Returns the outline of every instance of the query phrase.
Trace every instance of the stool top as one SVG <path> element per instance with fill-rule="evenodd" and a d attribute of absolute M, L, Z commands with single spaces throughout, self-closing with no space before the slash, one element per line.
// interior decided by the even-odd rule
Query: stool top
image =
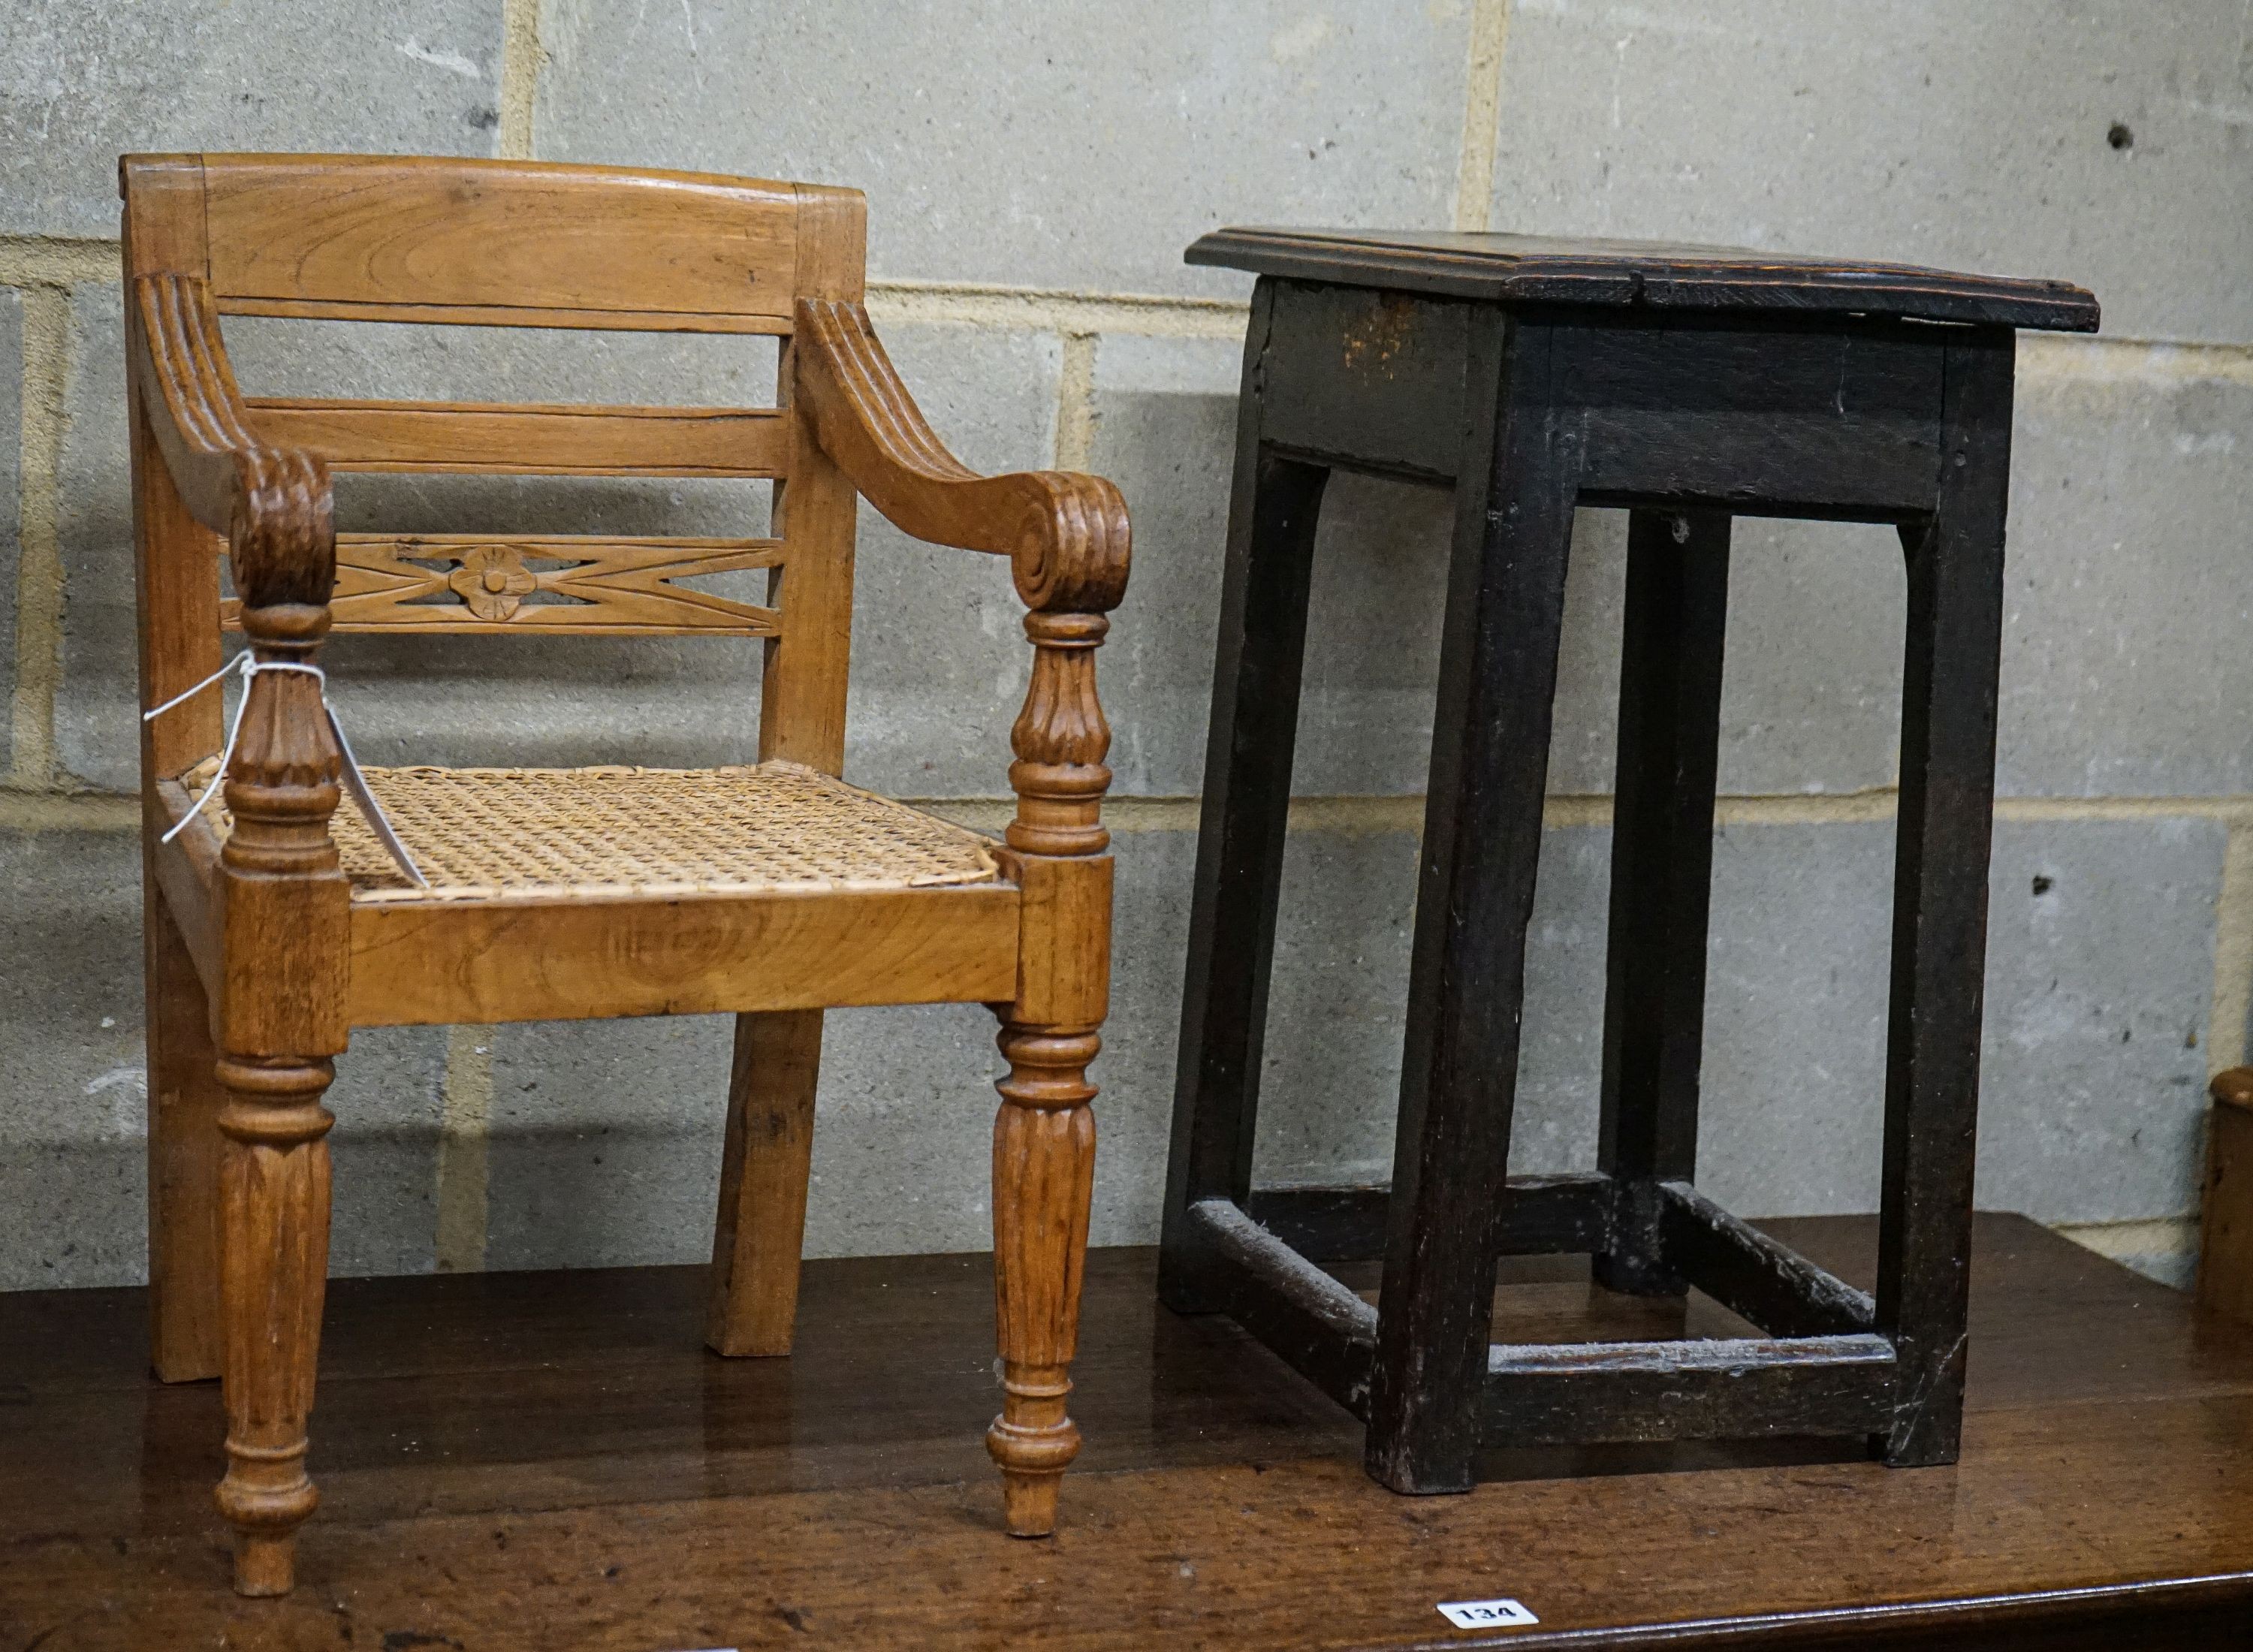
<path fill-rule="evenodd" d="M 2057 331 L 2096 331 L 2101 312 L 2093 294 L 2069 282 L 1955 273 L 1908 265 L 1855 261 L 1692 245 L 1464 232 L 1228 227 L 1206 234 L 1187 249 L 1185 262 L 1241 268 L 1268 275 L 1496 302 L 1655 307 L 1701 311 L 1796 311 L 1812 314 L 1855 314 Z"/>

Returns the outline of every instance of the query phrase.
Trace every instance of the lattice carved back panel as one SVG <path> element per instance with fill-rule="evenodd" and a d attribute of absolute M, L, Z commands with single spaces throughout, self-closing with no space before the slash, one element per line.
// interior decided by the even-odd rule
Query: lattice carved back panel
<path fill-rule="evenodd" d="M 408 631 L 487 634 L 523 631 L 645 636 L 703 634 L 775 637 L 782 632 L 779 611 L 678 583 L 687 579 L 781 566 L 785 547 L 777 540 L 338 534 L 333 630 L 339 631 Z M 222 603 L 222 624 L 229 630 L 240 630 L 238 602 Z"/>

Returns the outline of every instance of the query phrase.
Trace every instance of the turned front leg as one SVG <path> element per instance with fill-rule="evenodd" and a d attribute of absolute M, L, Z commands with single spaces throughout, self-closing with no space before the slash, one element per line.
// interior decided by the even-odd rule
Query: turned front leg
<path fill-rule="evenodd" d="M 1004 1100 L 994 1129 L 994 1191 L 998 1329 L 1005 1398 L 987 1445 L 1004 1477 L 1008 1530 L 1020 1537 L 1044 1537 L 1055 1528 L 1061 1474 L 1079 1450 L 1079 1432 L 1065 1411 L 1076 1342 L 1092 1182 L 1094 1131 L 1087 1068 L 1098 1054 L 1108 995 L 1113 867 L 1099 810 L 1111 772 L 1104 764 L 1110 735 L 1094 692 L 1093 656 L 1107 626 L 1100 613 L 1035 612 L 1025 622 L 1037 651 L 1025 708 L 1013 730 L 1017 814 L 1007 832 L 1023 895 L 1017 1001 L 996 1009 L 1004 1022 L 999 1042 L 1011 1071 L 997 1086 Z"/>
<path fill-rule="evenodd" d="M 333 1119 L 320 1101 L 333 1076 L 331 1063 L 220 1058 L 217 1076 L 230 1097 L 222 1109 L 221 1275 L 227 1469 L 216 1491 L 217 1506 L 235 1530 L 236 1589 L 248 1596 L 281 1595 L 293 1587 L 295 1533 L 318 1502 L 305 1466 L 327 1265 L 331 1166 L 325 1138 Z"/>
<path fill-rule="evenodd" d="M 988 1429 L 987 1448 L 1004 1475 L 1008 1530 L 1019 1537 L 1044 1537 L 1055 1528 L 1061 1474 L 1080 1450 L 1080 1432 L 1067 1413 L 1090 1214 L 1094 1149 L 1093 1087 L 1085 1074 L 1101 1043 L 1094 1030 L 1061 1032 L 1006 1022 L 998 1042 L 1011 1070 L 997 1086 L 1004 1100 L 995 1123 L 993 1174 L 998 1344 L 1002 1363 L 1003 1408 Z"/>

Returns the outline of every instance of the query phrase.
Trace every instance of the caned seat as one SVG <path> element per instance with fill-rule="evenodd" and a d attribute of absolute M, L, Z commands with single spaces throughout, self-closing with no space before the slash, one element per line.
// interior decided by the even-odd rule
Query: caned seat
<path fill-rule="evenodd" d="M 515 900 L 562 896 L 666 898 L 861 890 L 899 890 L 997 882 L 996 844 L 975 833 L 797 763 L 780 762 L 689 771 L 618 765 L 564 770 L 417 767 L 365 770 L 369 789 L 426 882 L 411 882 L 361 814 L 344 808 L 332 818 L 332 833 L 354 904 Z M 223 841 L 234 825 L 222 803 L 213 804 L 213 829 Z M 217 775 L 215 757 L 189 774 L 199 792 Z"/>
<path fill-rule="evenodd" d="M 738 1017 L 705 1338 L 722 1356 L 787 1354 L 794 1320 L 825 1008 L 850 1005 L 985 1003 L 1002 1021 L 993 1196 L 1001 1406 L 987 1432 L 1012 1534 L 1046 1534 L 1079 1436 L 1066 1411 L 1092 1177 L 1092 1063 L 1107 1003 L 1111 868 L 1099 807 L 1110 777 L 1092 659 L 1126 583 L 1129 531 L 1117 489 L 1077 473 L 976 476 L 948 454 L 893 371 L 862 308 L 864 206 L 848 189 L 533 163 L 345 157 L 128 156 L 121 164 L 143 732 L 153 1364 L 165 1381 L 223 1377 L 228 1464 L 217 1502 L 236 1533 L 236 1588 L 271 1595 L 292 1586 L 296 1533 L 317 1501 L 305 1467 L 326 1264 L 330 1178 L 324 1097 L 354 1027 L 715 1013 Z M 698 770 L 597 769 L 352 769 L 313 661 L 331 631 L 679 638 L 763 653 L 757 763 Z M 912 537 L 1009 559 L 1033 657 L 1008 770 L 1016 815 L 996 842 L 842 781 L 856 509 L 861 495 Z M 769 335 L 783 340 L 776 397 L 764 408 L 657 408 L 246 397 L 234 380 L 220 327 L 224 316 Z M 742 538 L 336 533 L 330 474 L 349 471 L 766 480 L 775 488 L 767 533 Z M 251 663 L 233 732 L 216 688 L 226 631 L 242 634 Z"/>

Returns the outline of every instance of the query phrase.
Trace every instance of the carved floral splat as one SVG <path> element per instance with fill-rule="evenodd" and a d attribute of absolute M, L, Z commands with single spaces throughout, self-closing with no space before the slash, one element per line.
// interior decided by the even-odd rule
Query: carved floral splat
<path fill-rule="evenodd" d="M 505 621 L 515 615 L 525 596 L 538 588 L 535 577 L 526 567 L 518 548 L 506 545 L 483 546 L 464 555 L 448 582 L 478 619 L 489 622 Z"/>

